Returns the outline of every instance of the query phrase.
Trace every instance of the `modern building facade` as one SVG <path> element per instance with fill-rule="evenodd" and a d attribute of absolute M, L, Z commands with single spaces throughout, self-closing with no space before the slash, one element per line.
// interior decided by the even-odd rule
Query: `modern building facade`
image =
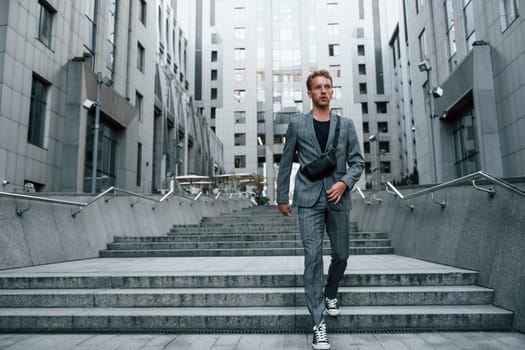
<path fill-rule="evenodd" d="M 394 91 L 391 103 L 399 106 L 394 110 L 400 130 L 400 136 L 406 152 L 405 168 L 417 166 L 421 183 L 432 183 L 445 181 L 480 170 L 488 171 L 491 175 L 508 177 L 525 175 L 525 141 L 522 136 L 525 132 L 525 44 L 522 38 L 525 33 L 525 24 L 520 13 L 525 7 L 525 2 L 521 0 L 465 0 L 461 1 L 441 0 L 428 1 L 420 0 L 408 1 L 404 0 L 402 10 L 401 20 L 391 36 L 391 49 L 394 60 Z"/>
<path fill-rule="evenodd" d="M 212 0 L 197 2 L 202 4 L 202 80 L 201 105 L 218 136 L 223 142 L 225 172 L 265 174 L 268 185 L 267 194 L 273 202 L 277 171 L 288 122 L 293 115 L 309 111 L 311 107 L 305 84 L 306 77 L 312 70 L 323 68 L 330 70 L 334 79 L 334 96 L 332 107 L 337 114 L 354 119 L 366 155 L 367 169 L 366 182 L 373 183 L 378 162 L 375 146 L 368 143 L 368 137 L 377 133 L 378 146 L 384 150 L 380 155 L 383 181 L 400 176 L 402 170 L 391 158 L 400 152 L 390 140 L 392 120 L 389 113 L 390 85 L 390 51 L 388 45 L 391 18 L 387 16 L 390 6 L 398 13 L 397 5 L 391 2 L 376 0 L 344 1 L 287 0 L 283 1 Z"/>
<path fill-rule="evenodd" d="M 99 191 L 112 185 L 139 192 L 156 192 L 165 185 L 167 176 L 192 172 L 207 173 L 212 163 L 209 142 L 209 128 L 194 107 L 192 94 L 194 53 L 193 22 L 195 8 L 191 1 L 145 0 L 123 1 L 62 1 L 48 0 L 32 1 L 10 0 L 0 2 L 0 178 L 10 184 L 4 190 L 18 190 L 30 182 L 37 191 L 84 192 Z M 93 173 L 94 157 L 97 165 Z"/>

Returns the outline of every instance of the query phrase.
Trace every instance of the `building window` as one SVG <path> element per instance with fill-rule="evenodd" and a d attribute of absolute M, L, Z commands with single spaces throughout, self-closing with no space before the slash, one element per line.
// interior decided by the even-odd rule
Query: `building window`
<path fill-rule="evenodd" d="M 245 124 L 246 120 L 246 112 L 244 111 L 235 111 L 234 114 L 234 120 L 235 124 Z"/>
<path fill-rule="evenodd" d="M 245 49 L 243 48 L 234 48 L 234 60 L 240 61 L 245 59 Z"/>
<path fill-rule="evenodd" d="M 142 143 L 139 142 L 137 146 L 138 146 L 137 151 L 136 179 L 136 186 L 141 186 L 141 182 L 142 162 Z"/>
<path fill-rule="evenodd" d="M 337 115 L 342 116 L 343 114 L 343 109 L 341 108 L 331 108 L 331 112 Z"/>
<path fill-rule="evenodd" d="M 377 128 L 379 133 L 388 133 L 388 122 L 378 122 L 377 124 Z"/>
<path fill-rule="evenodd" d="M 382 114 L 388 113 L 387 112 L 387 102 L 376 102 L 376 112 Z"/>
<path fill-rule="evenodd" d="M 357 52 L 358 56 L 365 56 L 365 46 L 363 45 L 358 45 L 357 48 Z"/>
<path fill-rule="evenodd" d="M 362 114 L 368 114 L 368 103 L 366 102 L 362 102 L 361 105 L 361 110 Z M 366 89 L 366 83 L 365 85 L 365 91 Z"/>
<path fill-rule="evenodd" d="M 238 27 L 234 28 L 234 39 L 237 40 L 244 40 L 245 38 L 245 28 L 243 27 Z"/>
<path fill-rule="evenodd" d="M 380 141 L 379 143 L 379 147 L 381 151 L 382 154 L 390 153 L 390 146 L 389 141 Z"/>
<path fill-rule="evenodd" d="M 327 4 L 327 11 L 328 17 L 336 16 L 337 14 L 337 9 L 338 3 L 336 2 L 330 2 L 328 3 Z"/>
<path fill-rule="evenodd" d="M 330 65 L 329 68 L 329 70 L 333 78 L 340 78 L 341 76 L 341 66 L 339 65 Z"/>
<path fill-rule="evenodd" d="M 210 119 L 216 119 L 216 107 L 211 107 L 210 112 Z"/>
<path fill-rule="evenodd" d="M 245 146 L 246 144 L 246 134 L 244 133 L 235 133 L 234 136 L 234 142 L 235 146 Z"/>
<path fill-rule="evenodd" d="M 383 161 L 380 163 L 381 169 L 381 173 L 391 173 L 391 166 L 389 161 Z"/>
<path fill-rule="evenodd" d="M 359 19 L 364 19 L 365 17 L 364 4 L 364 0 L 359 0 L 358 5 Z"/>
<path fill-rule="evenodd" d="M 32 83 L 28 131 L 28 142 L 39 147 L 44 147 L 44 137 L 46 129 L 46 119 L 47 97 L 49 86 L 49 84 L 36 76 L 33 76 Z"/>
<path fill-rule="evenodd" d="M 218 77 L 218 73 L 217 69 L 212 69 L 211 72 L 211 79 L 212 81 L 216 81 Z"/>
<path fill-rule="evenodd" d="M 245 79 L 245 71 L 247 71 L 243 68 L 236 68 L 238 69 L 234 69 L 234 79 L 237 81 L 244 81 Z"/>
<path fill-rule="evenodd" d="M 448 39 L 448 51 L 449 71 L 452 71 L 454 67 L 453 59 L 456 53 L 456 44 L 455 31 L 454 18 L 453 5 L 452 0 L 445 0 L 444 3 L 445 18 L 447 41 Z"/>
<path fill-rule="evenodd" d="M 234 167 L 237 168 L 245 168 L 246 166 L 246 156 L 244 155 L 238 155 L 234 156 Z"/>
<path fill-rule="evenodd" d="M 366 75 L 366 65 L 364 64 L 359 64 L 358 67 L 358 71 L 360 75 Z"/>
<path fill-rule="evenodd" d="M 519 16 L 518 9 L 517 0 L 499 0 L 500 13 L 500 17 L 501 31 L 505 31 L 508 26 Z"/>
<path fill-rule="evenodd" d="M 139 21 L 145 25 L 146 25 L 146 11 L 147 7 L 146 0 L 138 0 L 138 17 Z"/>
<path fill-rule="evenodd" d="M 363 133 L 369 133 L 369 124 L 368 122 L 364 122 L 362 123 L 363 129 Z"/>
<path fill-rule="evenodd" d="M 364 141 L 363 145 L 363 149 L 364 153 L 369 154 L 370 152 L 370 142 L 366 141 Z"/>
<path fill-rule="evenodd" d="M 455 123 L 455 127 L 452 133 L 452 137 L 454 148 L 454 164 L 456 172 L 456 176 L 460 177 L 480 170 L 479 167 L 479 150 L 477 142 L 475 124 L 474 118 L 472 109 L 463 116 L 458 119 Z"/>
<path fill-rule="evenodd" d="M 216 88 L 211 88 L 211 98 L 212 100 L 216 100 L 218 96 L 218 89 Z"/>
<path fill-rule="evenodd" d="M 474 18 L 472 0 L 464 0 L 464 6 L 463 10 L 464 20 L 464 24 L 466 43 L 467 50 L 470 51 L 472 48 L 472 43 L 476 40 L 474 22 Z"/>
<path fill-rule="evenodd" d="M 137 108 L 138 114 L 138 119 L 142 124 L 143 118 L 143 96 L 137 91 L 136 90 L 135 105 L 136 110 Z"/>
<path fill-rule="evenodd" d="M 41 0 L 39 1 L 40 9 L 40 14 L 38 28 L 38 40 L 42 42 L 46 46 L 50 48 L 51 46 L 51 42 L 53 26 L 54 16 L 56 10 L 49 5 L 47 1 Z"/>
<path fill-rule="evenodd" d="M 371 162 L 365 162 L 365 174 L 371 174 Z"/>
<path fill-rule="evenodd" d="M 330 36 L 338 36 L 339 34 L 339 24 L 337 23 L 329 23 L 328 26 L 328 30 L 327 35 Z"/>
<path fill-rule="evenodd" d="M 236 104 L 240 104 L 245 102 L 246 92 L 245 90 L 234 90 L 234 100 Z"/>
<path fill-rule="evenodd" d="M 357 30 L 357 38 L 364 38 L 364 28 L 362 27 L 358 27 Z"/>
<path fill-rule="evenodd" d="M 218 58 L 218 54 L 216 50 L 212 50 L 214 51 L 211 51 L 211 62 L 217 62 Z"/>
<path fill-rule="evenodd" d="M 245 17 L 245 8 L 243 7 L 236 7 L 235 9 L 234 7 L 233 19 L 236 20 L 243 20 Z"/>
<path fill-rule="evenodd" d="M 137 68 L 140 72 L 144 72 L 144 67 L 145 53 L 145 49 L 141 44 L 140 42 L 137 42 Z"/>
<path fill-rule="evenodd" d="M 329 44 L 329 55 L 330 57 L 339 56 L 340 53 L 339 48 L 340 50 L 340 45 L 338 44 Z"/>
<path fill-rule="evenodd" d="M 359 83 L 359 93 L 363 95 L 367 94 L 367 84 L 365 83 Z"/>
<path fill-rule="evenodd" d="M 336 100 L 341 100 L 342 98 L 342 87 L 340 86 L 334 86 L 333 89 L 333 99 Z"/>
<path fill-rule="evenodd" d="M 257 114 L 257 122 L 260 123 L 264 123 L 265 121 L 265 112 L 263 111 L 258 111 Z"/>

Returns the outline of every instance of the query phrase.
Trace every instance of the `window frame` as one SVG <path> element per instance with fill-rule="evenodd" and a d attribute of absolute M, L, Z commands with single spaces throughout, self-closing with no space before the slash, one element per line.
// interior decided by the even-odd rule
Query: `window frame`
<path fill-rule="evenodd" d="M 57 11 L 46 1 L 42 0 L 39 0 L 40 10 L 37 31 L 37 38 L 42 44 L 51 49 L 53 42 L 52 43 L 54 25 L 55 15 Z"/>
<path fill-rule="evenodd" d="M 48 130 L 48 109 L 49 93 L 51 84 L 46 80 L 36 74 L 33 74 L 31 92 L 29 113 L 28 122 L 28 127 L 27 142 L 35 146 L 42 148 L 47 148 L 46 137 Z"/>

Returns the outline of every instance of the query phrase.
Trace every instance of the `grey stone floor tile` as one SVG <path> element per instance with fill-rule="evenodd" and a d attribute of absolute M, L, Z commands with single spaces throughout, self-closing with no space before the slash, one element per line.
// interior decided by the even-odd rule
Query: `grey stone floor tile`
<path fill-rule="evenodd" d="M 310 344 L 311 340 L 311 335 L 297 334 L 288 334 L 284 336 L 283 349 L 290 350 L 298 350 L 309 349 Z"/>
<path fill-rule="evenodd" d="M 407 345 L 403 343 L 402 339 L 396 333 L 395 335 L 391 334 L 376 334 L 375 337 L 376 339 L 383 348 L 390 350 L 411 350 Z"/>
<path fill-rule="evenodd" d="M 91 337 L 90 335 L 85 335 L 79 334 L 63 336 L 64 335 L 41 334 L 36 335 L 32 335 L 23 338 L 23 340 L 7 347 L 1 347 L 0 349 L 13 350 L 45 349 L 62 350 L 77 348 L 78 344 Z"/>
<path fill-rule="evenodd" d="M 180 350 L 297 350 L 311 349 L 311 334 L 194 334 L 186 335 L 164 334 L 121 334 L 117 335 L 107 334 L 0 334 L 0 350 L 101 350 L 109 349 L 134 350 L 159 350 L 163 349 Z M 329 334 L 333 350 L 521 350 L 525 349 L 525 334 L 506 332 L 445 332 L 441 333 L 365 334 L 358 333 L 352 334 Z"/>

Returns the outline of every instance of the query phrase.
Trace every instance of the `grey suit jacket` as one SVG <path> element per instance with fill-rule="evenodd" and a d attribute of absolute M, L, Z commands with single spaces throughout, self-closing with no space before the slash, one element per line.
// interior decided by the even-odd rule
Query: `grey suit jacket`
<path fill-rule="evenodd" d="M 330 208 L 336 210 L 347 210 L 351 209 L 350 191 L 361 175 L 364 167 L 364 162 L 354 125 L 351 119 L 341 117 L 340 131 L 336 154 L 337 163 L 336 168 L 331 175 L 316 181 L 311 181 L 301 173 L 301 168 L 319 157 L 322 152 L 315 133 L 312 111 L 310 113 L 293 118 L 289 124 L 286 135 L 286 140 L 281 158 L 277 183 L 277 203 L 289 203 L 290 178 L 294 154 L 298 152 L 300 168 L 296 175 L 293 202 L 293 206 L 310 207 L 316 203 L 320 195 L 325 195 L 324 191 L 328 189 L 337 181 L 342 181 L 349 187 L 337 205 L 330 203 Z M 336 115 L 330 112 L 330 124 L 326 150 L 332 146 L 335 135 L 336 123 Z"/>

